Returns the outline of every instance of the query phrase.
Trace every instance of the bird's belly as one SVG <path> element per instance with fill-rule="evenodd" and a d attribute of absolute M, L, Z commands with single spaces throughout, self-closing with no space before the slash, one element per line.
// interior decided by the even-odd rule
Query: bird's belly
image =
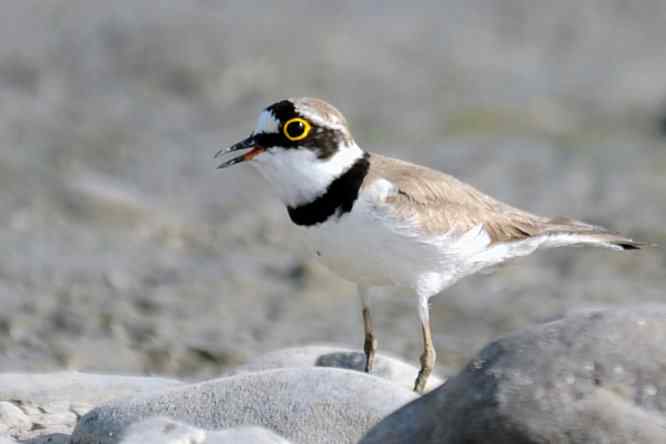
<path fill-rule="evenodd" d="M 320 262 L 336 274 L 352 282 L 368 286 L 414 286 L 414 281 L 423 273 L 436 270 L 446 273 L 445 267 L 440 260 L 441 256 L 434 246 L 405 236 L 374 220 L 368 219 L 362 214 L 352 214 L 338 219 L 302 229 L 306 244 L 317 257 Z"/>
<path fill-rule="evenodd" d="M 391 271 L 377 256 L 383 252 L 379 251 L 373 254 L 372 249 L 367 242 L 360 241 L 355 243 L 350 243 L 346 241 L 337 242 L 326 236 L 309 237 L 309 245 L 314 251 L 319 261 L 330 270 L 349 281 L 368 286 L 385 286 L 396 285 L 399 279 L 396 273 Z"/>

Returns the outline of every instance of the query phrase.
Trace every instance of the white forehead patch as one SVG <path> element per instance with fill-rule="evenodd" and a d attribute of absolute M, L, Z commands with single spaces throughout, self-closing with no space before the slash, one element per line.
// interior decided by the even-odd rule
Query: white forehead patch
<path fill-rule="evenodd" d="M 335 114 L 331 113 L 322 114 L 322 112 L 315 107 L 310 106 L 307 102 L 296 101 L 295 106 L 296 111 L 310 121 L 316 125 L 326 127 L 337 130 L 343 131 L 345 134 L 348 133 L 347 125 L 344 119 Z"/>
<path fill-rule="evenodd" d="M 256 134 L 263 133 L 279 133 L 279 121 L 275 117 L 270 111 L 264 110 L 259 116 L 257 122 L 255 132 Z"/>

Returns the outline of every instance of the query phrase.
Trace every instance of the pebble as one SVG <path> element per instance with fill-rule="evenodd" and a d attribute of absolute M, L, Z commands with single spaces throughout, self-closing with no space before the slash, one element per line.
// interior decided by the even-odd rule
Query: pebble
<path fill-rule="evenodd" d="M 0 433 L 7 433 L 16 434 L 30 429 L 33 424 L 23 411 L 11 402 L 4 401 L 0 401 Z"/>

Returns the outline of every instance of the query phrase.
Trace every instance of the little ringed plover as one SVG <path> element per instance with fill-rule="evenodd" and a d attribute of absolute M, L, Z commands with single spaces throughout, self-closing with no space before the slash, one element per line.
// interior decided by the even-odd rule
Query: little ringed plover
<path fill-rule="evenodd" d="M 637 249 L 645 245 L 600 227 L 568 218 L 551 218 L 535 215 L 505 204 L 450 176 L 426 167 L 364 151 L 354 141 L 345 118 L 337 109 L 323 100 L 311 98 L 293 98 L 274 103 L 260 113 L 254 132 L 248 138 L 215 155 L 243 151 L 218 166 L 222 168 L 243 162 L 251 163 L 268 182 L 285 205 L 289 216 L 323 264 L 342 277 L 357 284 L 361 298 L 365 335 L 366 372 L 371 370 L 377 345 L 369 312 L 368 288 L 378 286 L 397 286 L 409 288 L 415 293 L 423 340 L 423 352 L 420 358 L 421 367 L 414 384 L 414 390 L 422 393 L 435 361 L 429 312 L 429 299 L 462 278 L 515 257 L 528 255 L 537 249 L 582 244 L 621 250 Z"/>

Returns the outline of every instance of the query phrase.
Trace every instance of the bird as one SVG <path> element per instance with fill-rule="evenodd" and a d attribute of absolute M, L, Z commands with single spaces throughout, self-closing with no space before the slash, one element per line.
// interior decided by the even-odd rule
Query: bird
<path fill-rule="evenodd" d="M 588 245 L 620 250 L 640 250 L 645 244 L 609 231 L 605 228 L 565 217 L 544 217 L 510 206 L 443 172 L 362 149 L 353 138 L 346 117 L 332 105 L 321 99 L 303 97 L 280 100 L 261 110 L 254 130 L 248 137 L 215 154 L 227 159 L 217 166 L 223 168 L 244 162 L 254 166 L 286 207 L 287 213 L 308 247 L 325 266 L 341 277 L 356 284 L 361 301 L 364 335 L 365 372 L 372 370 L 378 344 L 370 312 L 370 288 L 395 286 L 409 289 L 415 297 L 423 344 L 419 370 L 414 383 L 414 392 L 423 393 L 436 360 L 431 329 L 429 300 L 463 278 L 543 248 L 577 245 Z"/>

